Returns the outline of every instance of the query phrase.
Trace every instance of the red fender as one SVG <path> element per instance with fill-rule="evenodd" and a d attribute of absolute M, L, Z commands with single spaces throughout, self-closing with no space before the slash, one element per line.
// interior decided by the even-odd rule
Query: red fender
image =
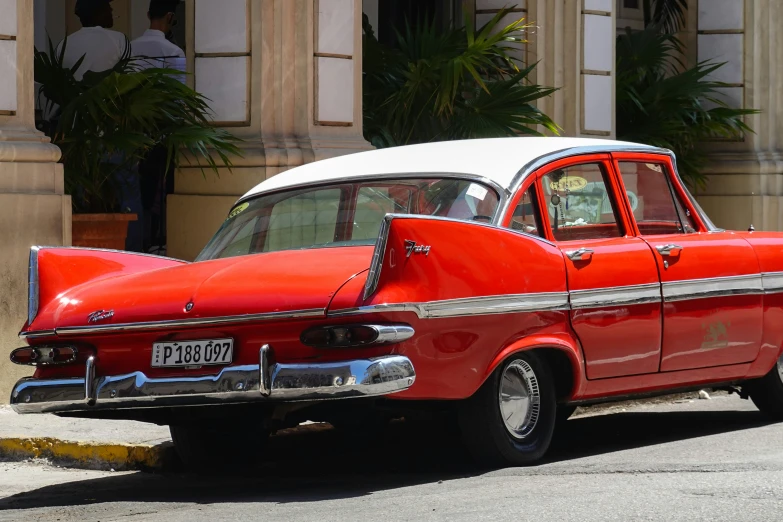
<path fill-rule="evenodd" d="M 529 350 L 543 348 L 553 348 L 565 352 L 568 356 L 574 371 L 574 380 L 572 391 L 567 400 L 572 400 L 580 395 L 586 385 L 585 367 L 583 355 L 578 341 L 571 335 L 567 333 L 560 334 L 549 334 L 528 336 L 505 347 L 497 354 L 485 372 L 484 381 L 489 377 L 496 368 L 511 356 L 517 353 Z"/>

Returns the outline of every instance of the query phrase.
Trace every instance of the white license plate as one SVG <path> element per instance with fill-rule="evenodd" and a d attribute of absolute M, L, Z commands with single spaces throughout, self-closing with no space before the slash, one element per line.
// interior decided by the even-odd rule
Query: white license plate
<path fill-rule="evenodd" d="M 211 339 L 191 341 L 158 343 L 153 344 L 152 361 L 152 367 L 158 368 L 163 367 L 181 367 L 230 364 L 233 360 L 233 339 Z"/>

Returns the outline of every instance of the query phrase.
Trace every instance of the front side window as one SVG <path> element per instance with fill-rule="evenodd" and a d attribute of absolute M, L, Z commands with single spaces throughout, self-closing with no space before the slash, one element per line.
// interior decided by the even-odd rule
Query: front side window
<path fill-rule="evenodd" d="M 553 171 L 541 177 L 541 185 L 546 203 L 550 226 L 555 240 L 563 241 L 620 237 L 623 233 L 618 223 L 616 209 L 610 194 L 606 173 L 602 164 L 590 163 L 577 165 Z"/>
<path fill-rule="evenodd" d="M 696 225 L 690 213 L 675 195 L 667 175 L 667 170 L 663 164 L 636 162 L 619 162 L 620 172 L 639 231 L 643 235 L 679 234 L 696 232 Z"/>
<path fill-rule="evenodd" d="M 499 197 L 493 188 L 467 179 L 427 179 L 384 180 L 295 190 L 258 196 L 235 207 L 224 224 L 199 256 L 198 261 L 285 250 L 375 244 L 384 216 L 391 213 L 429 215 L 468 221 L 491 222 L 498 209 Z"/>

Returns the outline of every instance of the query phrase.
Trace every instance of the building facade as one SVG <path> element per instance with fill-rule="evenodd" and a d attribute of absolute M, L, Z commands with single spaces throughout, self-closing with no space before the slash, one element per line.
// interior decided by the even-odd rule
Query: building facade
<path fill-rule="evenodd" d="M 365 12 L 374 27 L 383 28 L 410 0 L 184 0 L 176 35 L 186 52 L 191 85 L 211 99 L 216 125 L 226 127 L 242 139 L 243 157 L 235 159 L 233 171 L 223 169 L 218 176 L 184 160 L 175 175 L 175 188 L 168 205 L 168 254 L 174 257 L 193 259 L 225 217 L 236 198 L 261 181 L 287 169 L 315 160 L 370 149 L 362 134 L 362 16 Z M 690 63 L 708 59 L 726 62 L 718 77 L 729 85 L 724 94 L 735 104 L 763 111 L 747 120 L 756 132 L 736 141 L 705 144 L 711 151 L 708 186 L 697 195 L 702 205 L 720 227 L 743 229 L 754 223 L 756 229 L 783 230 L 783 66 L 783 43 L 776 31 L 783 23 L 783 6 L 779 0 L 689 0 L 688 20 L 683 35 Z M 80 27 L 73 14 L 74 0 L 0 0 L 0 265 L 0 347 L 7 351 L 20 343 L 16 335 L 26 316 L 27 257 L 30 245 L 68 245 L 70 241 L 70 198 L 64 194 L 59 150 L 35 129 L 35 91 L 33 79 L 33 47 L 45 48 L 48 34 L 55 42 Z M 515 6 L 506 21 L 523 17 L 535 25 L 526 36 L 528 43 L 515 51 L 525 63 L 539 62 L 532 81 L 560 89 L 538 105 L 571 136 L 615 138 L 615 36 L 626 27 L 642 28 L 641 0 L 414 0 L 440 14 L 445 24 L 471 16 L 480 26 L 506 5 Z M 117 29 L 133 39 L 147 28 L 147 0 L 113 0 Z M 0 357 L 0 401 L 4 401 L 13 381 L 24 373 Z"/>

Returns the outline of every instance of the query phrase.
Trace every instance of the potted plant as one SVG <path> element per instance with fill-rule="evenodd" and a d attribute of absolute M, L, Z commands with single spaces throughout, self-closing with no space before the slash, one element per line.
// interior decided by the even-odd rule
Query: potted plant
<path fill-rule="evenodd" d="M 175 70 L 139 67 L 131 58 L 131 48 L 128 42 L 123 58 L 113 69 L 102 72 L 87 72 L 80 81 L 74 76 L 81 64 L 81 60 L 71 68 L 63 67 L 63 61 L 68 39 L 57 50 L 50 39 L 48 52 L 35 51 L 35 80 L 40 86 L 39 95 L 43 100 L 39 126 L 61 150 L 66 193 L 73 197 L 73 245 L 117 249 L 124 249 L 129 222 L 137 218 L 121 207 L 122 185 L 128 172 L 153 149 L 166 148 L 166 172 L 184 150 L 183 157 L 193 158 L 216 172 L 220 164 L 231 168 L 230 156 L 239 154 L 238 139 L 226 131 L 213 126 L 208 120 L 209 108 L 207 99 L 180 81 L 182 73 Z"/>

